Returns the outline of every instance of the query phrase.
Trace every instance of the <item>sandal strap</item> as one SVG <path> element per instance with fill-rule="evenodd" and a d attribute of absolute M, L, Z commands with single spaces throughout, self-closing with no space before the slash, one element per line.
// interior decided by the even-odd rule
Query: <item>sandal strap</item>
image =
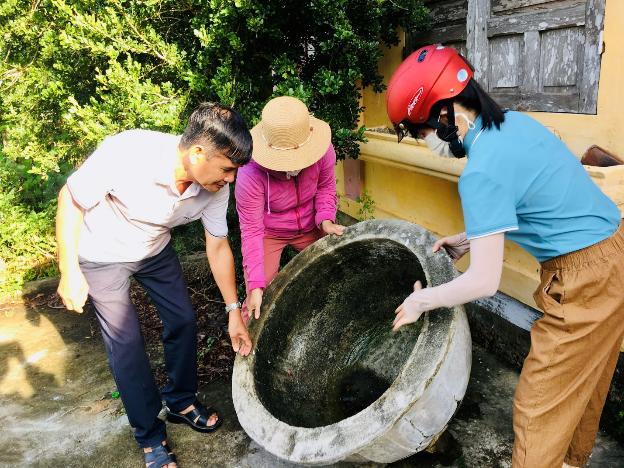
<path fill-rule="evenodd" d="M 185 420 L 193 427 L 201 427 L 209 429 L 219 427 L 221 420 L 221 414 L 215 408 L 204 406 L 200 401 L 196 399 L 193 404 L 194 408 L 186 413 L 183 413 L 171 411 L 167 406 L 169 413 Z M 208 424 L 210 419 L 213 415 L 217 417 L 217 421 L 211 425 Z"/>
<path fill-rule="evenodd" d="M 195 408 L 198 412 L 200 414 L 206 418 L 206 422 L 211 416 L 216 415 L 218 419 L 219 417 L 220 419 L 220 415 L 219 413 L 215 408 L 211 407 L 207 407 L 204 405 L 198 400 L 197 399 L 194 403 Z"/>
<path fill-rule="evenodd" d="M 173 462 L 176 462 L 176 457 L 172 450 L 168 445 L 168 443 L 164 443 L 166 444 L 161 444 L 169 456 L 170 457 L 173 459 Z"/>
<path fill-rule="evenodd" d="M 176 457 L 171 451 L 167 444 L 164 445 L 160 444 L 151 448 L 153 451 L 144 453 L 144 460 L 146 465 L 148 465 L 148 468 L 160 468 L 169 464 L 170 463 L 176 463 Z"/>
<path fill-rule="evenodd" d="M 207 407 L 199 400 L 195 400 L 193 404 L 195 407 L 189 414 L 193 413 L 193 417 L 191 418 L 194 422 L 197 415 L 199 418 L 195 424 L 199 424 L 203 426 L 210 427 L 208 424 L 208 420 L 214 415 L 218 416 L 217 417 L 217 421 L 214 423 L 217 424 L 221 418 L 221 416 L 217 410 L 211 406 Z"/>
<path fill-rule="evenodd" d="M 205 415 L 199 408 L 195 407 L 195 408 L 184 415 L 185 416 L 196 425 L 205 426 L 207 426 L 208 420 L 208 419 Z"/>

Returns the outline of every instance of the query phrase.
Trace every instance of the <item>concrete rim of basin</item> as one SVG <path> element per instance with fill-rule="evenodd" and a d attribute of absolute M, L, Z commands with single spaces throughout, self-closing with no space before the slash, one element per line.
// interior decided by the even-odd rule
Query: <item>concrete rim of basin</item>
<path fill-rule="evenodd" d="M 455 412 L 465 392 L 470 372 L 471 356 L 465 350 L 471 346 L 467 319 L 462 305 L 449 309 L 442 309 L 422 316 L 423 326 L 416 343 L 398 375 L 383 395 L 359 413 L 330 425 L 312 428 L 291 426 L 278 419 L 265 408 L 258 395 L 254 379 L 255 352 L 246 358 L 236 356 L 232 384 L 233 399 L 239 422 L 250 437 L 266 450 L 282 459 L 301 464 L 330 464 L 341 460 L 391 462 L 408 456 L 426 448 L 444 428 Z M 271 304 L 258 321 L 252 320 L 250 332 L 254 344 L 258 342 L 264 325 L 270 318 L 274 305 L 290 282 L 298 276 L 311 259 L 354 242 L 377 239 L 397 242 L 411 251 L 422 266 L 429 286 L 441 284 L 453 278 L 456 272 L 448 256 L 440 252 L 433 254 L 430 249 L 436 238 L 424 228 L 404 221 L 388 220 L 373 220 L 359 223 L 348 228 L 342 237 L 327 236 L 305 250 L 289 263 L 266 289 L 264 304 Z M 396 429 L 403 424 L 400 419 L 408 414 L 431 421 L 432 427 L 439 427 L 440 431 L 430 434 L 420 433 L 416 427 L 409 428 L 417 434 L 404 440 Z M 456 381 L 449 385 L 434 381 L 441 368 L 451 368 Z M 431 411 L 431 402 L 441 393 L 449 394 L 449 401 Z M 383 448 L 375 442 L 381 438 L 385 439 Z"/>

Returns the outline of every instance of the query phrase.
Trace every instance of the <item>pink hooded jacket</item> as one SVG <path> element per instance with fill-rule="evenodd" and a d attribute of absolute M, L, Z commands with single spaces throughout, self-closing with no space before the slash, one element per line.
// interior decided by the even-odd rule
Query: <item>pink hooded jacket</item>
<path fill-rule="evenodd" d="M 303 233 L 309 232 L 316 228 L 326 219 L 335 222 L 336 212 L 336 186 L 335 171 L 336 153 L 331 144 L 323 157 L 313 165 L 303 169 L 297 176 L 288 179 L 285 173 L 264 168 L 253 160 L 239 169 L 235 187 L 236 205 L 240 223 L 242 244 L 243 264 L 247 277 L 248 290 L 267 287 L 264 272 L 264 249 L 263 240 L 265 235 L 282 238 L 291 238 Z"/>

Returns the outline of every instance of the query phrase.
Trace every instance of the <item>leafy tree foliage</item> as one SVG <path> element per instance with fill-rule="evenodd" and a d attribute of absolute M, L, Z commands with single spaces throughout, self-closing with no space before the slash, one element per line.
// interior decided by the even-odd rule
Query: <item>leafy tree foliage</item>
<path fill-rule="evenodd" d="M 0 255 L 9 273 L 4 289 L 17 288 L 22 280 L 46 274 L 54 251 L 53 220 L 56 193 L 69 173 L 86 157 L 105 136 L 129 128 L 145 128 L 180 133 L 186 116 L 199 101 L 216 100 L 237 108 L 252 126 L 257 122 L 264 103 L 272 96 L 287 94 L 303 99 L 314 114 L 330 123 L 339 157 L 358 157 L 357 141 L 363 141 L 363 129 L 358 127 L 361 88 L 369 86 L 382 91 L 382 78 L 377 69 L 381 45 L 398 44 L 397 26 L 412 29 L 424 27 L 427 12 L 419 0 L 123 0 L 4 0 L 0 5 Z"/>

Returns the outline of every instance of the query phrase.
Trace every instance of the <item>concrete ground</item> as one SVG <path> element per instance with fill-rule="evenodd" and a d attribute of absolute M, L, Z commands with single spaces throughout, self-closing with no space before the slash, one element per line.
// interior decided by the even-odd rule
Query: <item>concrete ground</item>
<path fill-rule="evenodd" d="M 69 313 L 46 302 L 40 303 L 29 307 L 19 303 L 0 306 L 0 444 L 0 466 L 83 467 L 140 467 L 143 463 L 141 453 L 135 444 L 120 401 L 111 397 L 115 387 L 108 368 L 100 336 L 87 316 Z M 440 443 L 440 453 L 434 454 L 424 453 L 391 465 L 395 467 L 510 467 L 512 438 L 511 413 L 513 392 L 518 376 L 516 372 L 475 344 L 471 380 L 462 408 L 450 424 L 448 434 Z M 214 434 L 199 434 L 184 426 L 169 425 L 169 438 L 182 467 L 222 467 L 285 468 L 293 466 L 282 462 L 266 452 L 249 438 L 238 424 L 231 400 L 230 382 L 216 382 L 200 390 L 200 399 L 218 405 L 226 419 L 223 427 Z M 624 467 L 624 448 L 601 432 L 597 442 L 589 467 Z M 343 463 L 335 466 L 377 467 L 381 464 L 355 465 Z"/>

